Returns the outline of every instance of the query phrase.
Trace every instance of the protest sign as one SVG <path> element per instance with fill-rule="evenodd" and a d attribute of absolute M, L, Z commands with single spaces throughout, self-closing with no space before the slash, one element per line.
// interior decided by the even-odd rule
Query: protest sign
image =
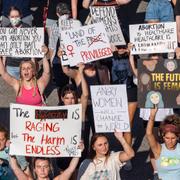
<path fill-rule="evenodd" d="M 125 85 L 98 85 L 96 86 L 90 86 L 91 92 L 93 111 L 94 116 L 95 128 L 96 132 L 112 132 L 116 129 L 120 130 L 122 132 L 129 132 L 130 130 L 129 118 L 128 109 L 127 94 Z"/>
<path fill-rule="evenodd" d="M 71 66 L 77 65 L 80 62 L 87 63 L 112 56 L 112 53 L 108 38 L 103 23 L 96 23 L 94 24 L 66 31 L 62 31 L 61 34 L 61 38 L 62 38 L 65 45 L 65 49 Z"/>
<path fill-rule="evenodd" d="M 80 104 L 74 105 L 65 106 L 49 107 L 42 107 L 25 105 L 15 104 L 10 104 L 10 142 L 11 140 L 10 149 L 10 154 L 13 155 L 34 156 L 43 157 L 76 157 L 80 156 L 80 151 L 78 147 L 81 137 L 81 120 L 82 108 Z"/>
<path fill-rule="evenodd" d="M 168 22 L 166 23 L 146 24 L 141 24 L 131 25 L 129 26 L 130 34 L 130 41 L 133 45 L 133 47 L 131 53 L 132 54 L 142 54 L 159 53 L 174 52 L 176 47 L 177 47 L 177 40 L 176 23 L 174 22 Z"/>
<path fill-rule="evenodd" d="M 90 12 L 92 17 L 92 22 L 94 23 L 103 22 L 104 26 L 105 24 L 105 29 L 108 35 L 110 43 L 114 45 L 125 45 L 126 43 L 123 36 L 119 22 L 117 17 L 116 10 L 114 6 L 98 6 L 100 7 L 95 6 L 91 6 L 90 8 Z"/>
<path fill-rule="evenodd" d="M 180 108 L 180 61 L 175 59 L 164 59 L 161 57 L 157 58 L 159 59 L 148 59 L 139 60 L 138 63 L 138 103 L 139 107 L 152 108 L 156 106 L 159 108 Z"/>
<path fill-rule="evenodd" d="M 0 28 L 0 55 L 4 56 L 17 57 L 35 57 L 39 58 L 44 56 L 42 51 L 42 47 L 44 43 L 44 29 L 42 28 L 2 28 L 4 27 Z"/>
<path fill-rule="evenodd" d="M 69 19 L 63 19 L 59 18 L 59 32 L 61 32 L 67 30 L 74 29 L 80 27 L 81 27 L 81 22 L 79 20 L 71 19 L 73 18 Z M 65 50 L 65 46 L 62 38 L 60 38 L 60 46 L 63 51 L 61 59 L 61 63 L 64 67 L 64 65 L 68 65 L 71 63 L 69 63 L 67 55 Z"/>

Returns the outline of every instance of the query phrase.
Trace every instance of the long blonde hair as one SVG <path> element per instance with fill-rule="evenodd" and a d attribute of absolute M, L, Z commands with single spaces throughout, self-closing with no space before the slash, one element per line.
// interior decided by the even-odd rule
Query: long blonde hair
<path fill-rule="evenodd" d="M 23 82 L 22 74 L 21 73 L 22 69 L 22 65 L 25 63 L 27 63 L 31 64 L 33 71 L 33 78 L 32 76 L 33 86 L 34 90 L 32 95 L 33 97 L 36 96 L 37 81 L 36 74 L 36 67 L 35 63 L 30 60 L 26 61 L 22 61 L 20 64 L 20 74 L 19 85 L 19 89 L 17 95 L 17 96 L 21 96 L 22 92 Z"/>

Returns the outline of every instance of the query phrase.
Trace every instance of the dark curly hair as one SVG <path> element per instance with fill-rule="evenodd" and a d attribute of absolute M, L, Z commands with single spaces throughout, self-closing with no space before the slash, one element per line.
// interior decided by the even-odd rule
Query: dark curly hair
<path fill-rule="evenodd" d="M 179 116 L 175 114 L 174 115 L 170 115 L 166 117 L 162 123 L 160 125 L 160 134 L 162 138 L 167 132 L 171 132 L 175 134 L 179 139 L 180 137 L 180 116 Z"/>
<path fill-rule="evenodd" d="M 72 93 L 75 99 L 75 104 L 79 103 L 78 102 L 78 97 L 77 93 L 76 88 L 73 84 L 68 84 L 64 86 L 61 91 L 58 92 L 59 96 L 59 97 L 65 97 L 66 94 Z M 61 98 L 60 99 L 59 105 L 64 105 L 64 104 L 61 99 Z"/>

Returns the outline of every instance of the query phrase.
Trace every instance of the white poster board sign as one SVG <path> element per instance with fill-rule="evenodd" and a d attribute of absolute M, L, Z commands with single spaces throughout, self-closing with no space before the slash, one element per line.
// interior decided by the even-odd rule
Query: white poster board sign
<path fill-rule="evenodd" d="M 114 6 L 92 6 L 90 7 L 90 11 L 92 18 L 92 22 L 94 23 L 103 22 L 104 26 L 105 24 L 105 29 L 108 35 L 110 43 L 116 46 L 117 45 L 125 45 L 126 43 L 123 36 L 122 32 L 117 16 L 116 10 Z"/>
<path fill-rule="evenodd" d="M 0 55 L 4 56 L 17 57 L 35 57 L 40 58 L 44 56 L 42 51 L 42 47 L 44 43 L 44 28 L 35 28 L 37 27 L 29 28 L 2 28 L 4 27 L 0 28 Z"/>
<path fill-rule="evenodd" d="M 79 157 L 81 153 L 78 147 L 81 137 L 81 119 L 82 109 L 81 104 L 65 106 L 49 107 L 42 107 L 25 105 L 15 104 L 10 104 L 10 142 L 11 140 L 10 149 L 10 154 L 13 155 L 34 156 L 45 157 Z"/>
<path fill-rule="evenodd" d="M 61 32 L 67 30 L 78 28 L 82 26 L 81 22 L 78 20 L 70 18 L 72 19 L 63 19 L 59 18 L 59 31 Z M 60 44 L 61 48 L 63 51 L 63 53 L 61 59 L 61 63 L 64 67 L 64 65 L 68 65 L 71 63 L 68 60 L 68 58 L 65 50 L 65 46 L 62 38 L 60 38 Z"/>
<path fill-rule="evenodd" d="M 129 118 L 128 109 L 128 105 L 126 87 L 125 85 L 99 85 L 95 86 L 90 86 L 91 92 L 92 102 L 95 125 L 95 128 L 96 132 L 112 132 L 116 129 L 120 130 L 122 132 L 129 132 L 130 130 Z"/>
<path fill-rule="evenodd" d="M 104 27 L 103 23 L 94 23 L 96 24 L 89 25 L 74 29 L 66 31 L 62 31 L 61 34 L 61 38 L 62 38 L 65 45 L 65 49 L 71 66 L 74 66 L 81 62 L 86 63 L 106 58 L 112 56 L 112 53 L 108 37 Z"/>
<path fill-rule="evenodd" d="M 176 26 L 176 22 L 168 22 L 166 23 L 146 24 L 141 24 L 131 25 L 129 26 L 130 34 L 130 42 L 134 45 L 132 49 L 131 54 L 144 54 L 159 53 L 163 53 L 174 52 L 176 47 L 177 47 L 177 37 Z"/>

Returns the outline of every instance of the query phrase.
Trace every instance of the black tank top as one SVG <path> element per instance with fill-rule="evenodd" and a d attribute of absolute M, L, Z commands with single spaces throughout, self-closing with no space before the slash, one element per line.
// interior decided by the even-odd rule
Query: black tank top
<path fill-rule="evenodd" d="M 87 76 L 84 72 L 84 77 L 87 83 L 89 92 L 89 96 L 88 99 L 91 99 L 91 95 L 90 88 L 91 85 L 100 85 L 101 84 L 100 81 L 98 73 L 98 71 L 96 68 L 96 74 L 95 75 L 90 77 L 91 76 Z M 82 93 L 82 88 L 81 83 L 77 86 L 77 90 L 78 98 L 80 98 Z"/>

